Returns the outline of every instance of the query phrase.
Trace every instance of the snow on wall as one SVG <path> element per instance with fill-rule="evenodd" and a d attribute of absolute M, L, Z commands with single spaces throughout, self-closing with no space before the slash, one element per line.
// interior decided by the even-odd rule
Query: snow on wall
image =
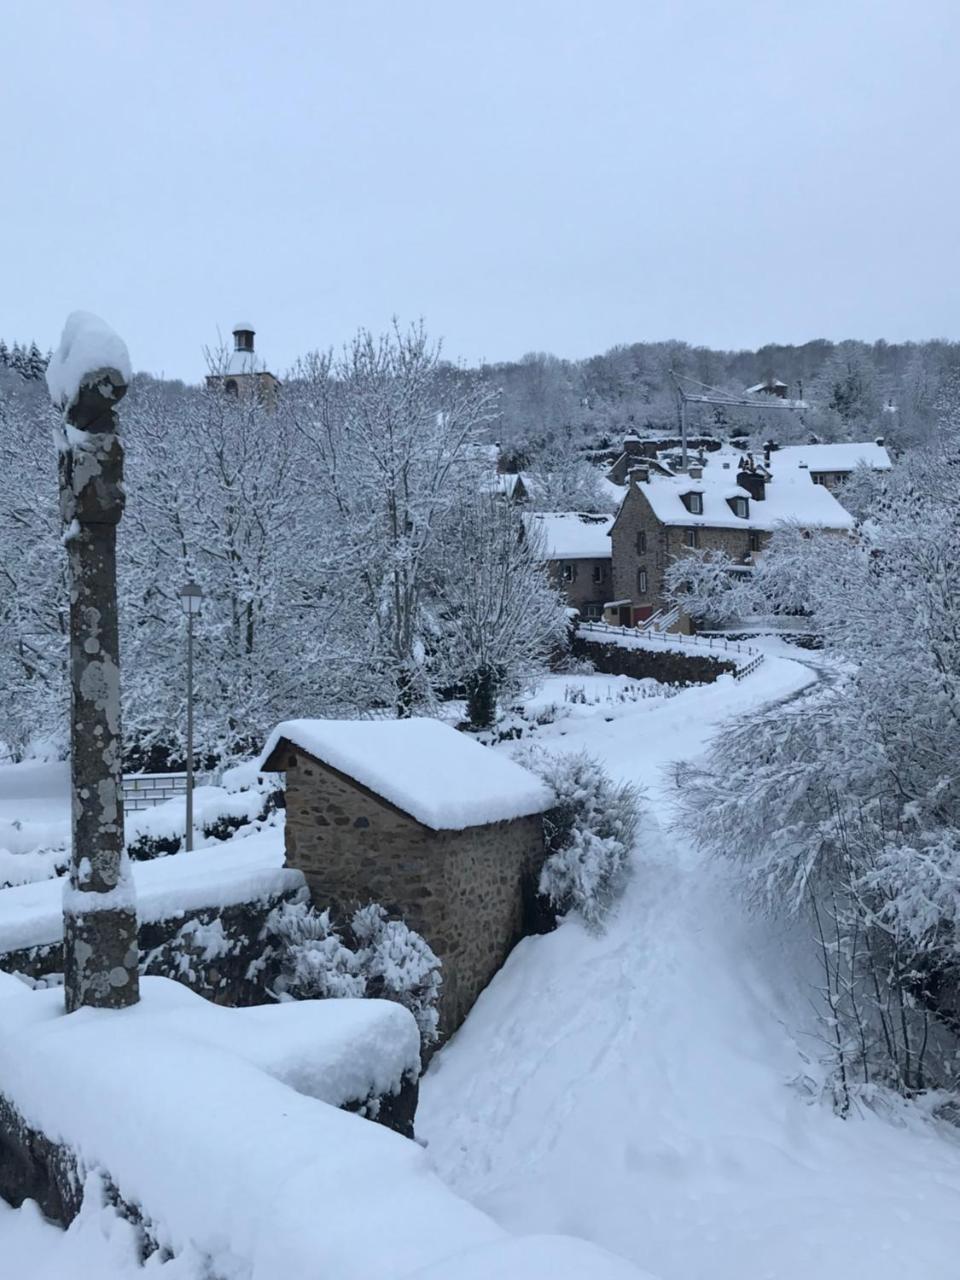
<path fill-rule="evenodd" d="M 29 1125 L 77 1154 L 82 1168 L 106 1170 L 124 1203 L 138 1206 L 155 1240 L 205 1273 L 241 1280 L 313 1280 L 320 1275 L 345 1280 L 412 1280 L 418 1274 L 432 1277 L 465 1275 L 542 1277 L 601 1280 L 641 1280 L 641 1272 L 582 1241 L 534 1237 L 520 1244 L 482 1212 L 455 1196 L 434 1173 L 425 1152 L 416 1144 L 375 1124 L 295 1092 L 224 1045 L 215 1048 L 199 1025 L 203 1017 L 237 1012 L 202 1005 L 190 1032 L 175 1025 L 183 1012 L 182 991 L 165 980 L 145 981 L 141 1003 L 123 1012 L 87 1009 L 63 1016 L 61 991 L 10 992 L 5 979 L 0 986 L 0 1070 L 5 1096 Z M 560 1270 L 568 1253 L 577 1269 Z"/>
<path fill-rule="evenodd" d="M 46 381 L 53 403 L 64 409 L 68 408 L 77 400 L 81 385 L 91 380 L 91 376 L 106 370 L 116 370 L 121 376 L 124 383 L 129 383 L 132 375 L 129 353 L 123 340 L 98 316 L 81 310 L 69 314 L 63 330 L 59 345 L 46 370 Z"/>
<path fill-rule="evenodd" d="M 131 864 L 140 923 L 150 923 L 205 908 L 220 908 L 280 895 L 304 885 L 301 873 L 284 867 L 283 831 L 276 827 L 249 837 L 195 852 Z M 48 880 L 0 890 L 0 953 L 59 943 L 63 936 L 63 880 Z"/>
<path fill-rule="evenodd" d="M 261 756 L 261 769 L 283 739 L 369 789 L 432 830 L 458 830 L 541 813 L 552 805 L 551 792 L 535 775 L 440 721 L 428 718 L 411 718 L 399 720 L 294 720 L 282 722 L 272 733 Z"/>

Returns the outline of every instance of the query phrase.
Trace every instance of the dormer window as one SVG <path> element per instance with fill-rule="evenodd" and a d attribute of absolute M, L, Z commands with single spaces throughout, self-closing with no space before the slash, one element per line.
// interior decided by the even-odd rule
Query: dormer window
<path fill-rule="evenodd" d="M 738 517 L 744 519 L 748 518 L 749 514 L 749 499 L 745 497 L 736 496 L 729 500 L 732 511 Z"/>
<path fill-rule="evenodd" d="M 703 515 L 703 494 L 700 492 L 689 492 L 680 496 L 689 513 L 697 515 Z"/>

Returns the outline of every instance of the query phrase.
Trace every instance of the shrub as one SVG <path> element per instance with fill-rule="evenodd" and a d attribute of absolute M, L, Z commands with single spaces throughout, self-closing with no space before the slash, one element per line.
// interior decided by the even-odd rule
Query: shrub
<path fill-rule="evenodd" d="M 266 932 L 278 954 L 279 971 L 275 988 L 279 997 L 293 999 L 359 997 L 390 999 L 405 1006 L 415 1016 L 425 1046 L 436 1041 L 438 1028 L 438 1004 L 441 988 L 440 961 L 423 938 L 398 919 L 390 919 L 382 906 L 373 903 L 356 910 L 342 931 L 332 920 L 329 910 L 320 912 L 306 903 L 285 903 L 270 914 Z"/>
<path fill-rule="evenodd" d="M 599 928 L 626 881 L 639 818 L 641 794 L 633 784 L 615 784 L 599 762 L 586 753 L 555 755 L 533 747 L 520 755 L 520 762 L 540 775 L 556 794 L 557 802 L 545 816 L 546 857 L 540 877 L 539 890 L 558 914 L 576 911 L 591 928 Z"/>

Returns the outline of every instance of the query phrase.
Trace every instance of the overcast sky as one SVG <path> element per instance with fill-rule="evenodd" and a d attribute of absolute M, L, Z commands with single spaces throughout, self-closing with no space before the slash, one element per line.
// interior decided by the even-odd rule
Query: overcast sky
<path fill-rule="evenodd" d="M 620 343 L 674 337 L 725 348 L 824 337 L 960 338 L 958 168 L 960 2 L 953 0 L 502 0 L 284 0 L 0 1 L 2 155 L 0 159 L 0 337 L 55 345 L 68 310 L 97 311 L 126 337 L 136 367 L 194 381 L 204 373 L 202 349 L 241 317 L 256 323 L 258 350 L 278 372 L 306 349 L 340 344 L 355 328 L 422 316 L 453 358 L 500 360 L 534 349 L 581 357 Z"/>

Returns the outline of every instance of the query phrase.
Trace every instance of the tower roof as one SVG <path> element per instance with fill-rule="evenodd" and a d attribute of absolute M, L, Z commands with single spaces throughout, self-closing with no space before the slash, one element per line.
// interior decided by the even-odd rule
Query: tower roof
<path fill-rule="evenodd" d="M 244 321 L 239 321 L 234 324 L 231 331 L 232 333 L 243 332 L 256 332 L 254 324 Z"/>

